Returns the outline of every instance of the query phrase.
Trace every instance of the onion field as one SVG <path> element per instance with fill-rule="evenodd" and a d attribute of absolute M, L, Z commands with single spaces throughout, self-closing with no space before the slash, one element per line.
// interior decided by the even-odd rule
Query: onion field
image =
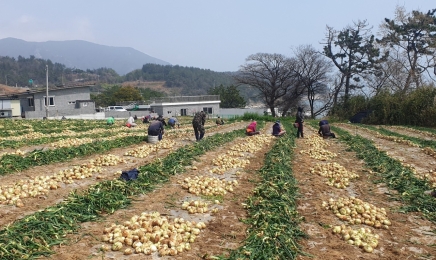
<path fill-rule="evenodd" d="M 166 130 L 163 141 L 156 144 L 147 143 L 147 123 L 128 129 L 121 120 L 111 127 L 98 120 L 0 120 L 0 259 L 436 259 L 436 199 L 428 194 L 436 185 L 436 130 L 410 127 L 370 126 L 336 123 L 331 125 L 338 138 L 325 140 L 317 136 L 317 121 L 305 124 L 305 138 L 296 139 L 291 119 L 281 119 L 287 134 L 279 138 L 271 136 L 272 122 L 257 121 L 261 135 L 245 136 L 246 121 L 232 121 L 217 127 L 212 119 L 207 121 L 205 139 L 196 142 L 189 118 L 182 118 L 180 127 Z M 137 180 L 120 180 L 121 173 L 135 168 L 140 171 Z"/>

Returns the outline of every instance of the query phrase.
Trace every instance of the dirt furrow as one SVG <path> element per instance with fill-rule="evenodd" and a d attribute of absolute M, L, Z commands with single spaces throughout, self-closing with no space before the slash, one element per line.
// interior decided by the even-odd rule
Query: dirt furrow
<path fill-rule="evenodd" d="M 436 135 L 435 135 L 431 133 L 417 130 L 405 127 L 397 126 L 387 126 L 381 125 L 383 126 L 379 126 L 391 131 L 394 132 L 404 135 L 422 139 L 425 140 L 432 140 L 432 141 L 436 140 Z"/>
<path fill-rule="evenodd" d="M 434 259 L 436 237 L 430 232 L 436 228 L 431 222 L 423 220 L 419 213 L 402 214 L 397 211 L 401 204 L 393 199 L 395 192 L 390 190 L 383 184 L 375 184 L 376 177 L 364 168 L 364 161 L 357 159 L 353 152 L 347 151 L 347 147 L 339 141 L 339 135 L 337 139 L 328 139 L 327 142 L 331 145 L 326 149 L 337 154 L 335 158 L 324 162 L 311 158 L 306 154 L 301 154 L 300 150 L 309 149 L 305 143 L 306 139 L 297 139 L 294 162 L 294 174 L 299 183 L 301 197 L 298 201 L 298 210 L 304 221 L 301 226 L 302 230 L 309 235 L 308 239 L 302 240 L 300 244 L 305 252 L 312 256 L 298 256 L 297 259 L 323 259 L 327 260 L 340 259 Z M 332 198 L 336 200 L 341 197 L 355 197 L 379 207 L 387 209 L 387 215 L 393 225 L 388 229 L 377 229 L 364 225 L 351 225 L 354 229 L 364 227 L 368 228 L 380 236 L 379 243 L 372 253 L 365 253 L 363 249 L 349 244 L 342 239 L 340 235 L 332 233 L 332 227 L 343 224 L 349 226 L 348 222 L 341 221 L 332 211 L 324 209 L 322 202 Z M 337 162 L 348 170 L 357 173 L 360 177 L 350 180 L 350 185 L 344 189 L 340 189 L 326 185 L 326 177 L 310 173 L 310 169 L 318 163 L 326 163 L 329 162 Z M 315 130 L 308 127 L 305 135 L 309 137 L 309 131 L 315 134 Z"/>
<path fill-rule="evenodd" d="M 62 187 L 55 190 L 51 190 L 47 195 L 34 198 L 29 198 L 23 199 L 24 207 L 19 207 L 12 205 L 0 205 L 0 227 L 32 213 L 60 202 L 73 190 L 78 189 L 85 189 L 91 185 L 103 180 L 119 177 L 119 171 L 129 170 L 151 162 L 157 158 L 162 158 L 171 151 L 168 149 L 160 149 L 157 153 L 153 153 L 145 158 L 138 158 L 123 156 L 126 152 L 140 146 L 153 144 L 142 143 L 122 148 L 114 149 L 106 153 L 125 158 L 128 162 L 114 166 L 103 167 L 103 174 L 96 175 L 91 178 L 81 180 L 77 180 L 71 184 L 63 184 Z M 25 179 L 31 179 L 40 176 L 44 176 L 51 175 L 62 170 L 70 168 L 75 165 L 81 165 L 95 158 L 101 154 L 74 159 L 71 161 L 66 162 L 34 167 L 25 171 L 0 177 L 1 186 L 13 184 Z M 244 127 L 246 123 L 236 123 L 212 128 L 207 130 L 206 136 L 212 135 L 216 133 L 220 133 L 230 131 Z M 193 132 L 188 137 L 178 136 L 170 138 L 176 141 L 175 149 L 194 142 L 195 138 Z"/>
<path fill-rule="evenodd" d="M 48 259 L 174 259 L 207 259 L 208 256 L 225 254 L 228 249 L 233 249 L 240 246 L 245 237 L 246 226 L 239 220 L 246 217 L 247 212 L 241 204 L 250 196 L 258 176 L 252 174 L 263 165 L 264 154 L 269 150 L 272 144 L 266 145 L 260 150 L 255 153 L 247 153 L 245 159 L 250 159 L 250 164 L 242 170 L 235 169 L 228 171 L 223 175 L 210 174 L 210 170 L 214 167 L 212 160 L 227 152 L 231 146 L 241 141 L 245 142 L 242 138 L 205 154 L 197 159 L 192 166 L 188 167 L 185 173 L 172 177 L 169 182 L 149 194 L 136 198 L 128 209 L 116 211 L 114 214 L 106 216 L 103 222 L 84 223 L 81 233 L 70 238 L 73 242 L 69 245 L 55 248 L 57 253 Z M 143 212 L 152 212 L 156 211 L 171 218 L 182 217 L 186 220 L 202 221 L 206 223 L 207 227 L 198 237 L 196 241 L 191 245 L 191 250 L 172 257 L 157 257 L 156 254 L 149 256 L 142 254 L 136 254 L 125 256 L 120 252 L 101 252 L 99 249 L 103 243 L 101 240 L 103 229 L 113 223 L 122 223 L 130 218 Z M 196 196 L 187 192 L 178 183 L 188 177 L 192 178 L 200 175 L 213 176 L 229 180 L 237 179 L 239 184 L 234 191 L 223 196 L 223 202 L 218 205 L 218 213 L 190 214 L 180 208 L 183 200 L 206 199 L 201 196 Z"/>
<path fill-rule="evenodd" d="M 372 140 L 378 149 L 386 152 L 389 156 L 398 160 L 402 162 L 406 165 L 409 165 L 415 169 L 419 173 L 428 173 L 435 174 L 436 170 L 436 160 L 432 156 L 425 154 L 421 148 L 417 147 L 412 147 L 407 145 L 394 142 L 376 137 L 358 127 L 346 124 L 338 124 L 334 125 L 341 128 L 353 134 L 357 134 L 367 139 Z"/>

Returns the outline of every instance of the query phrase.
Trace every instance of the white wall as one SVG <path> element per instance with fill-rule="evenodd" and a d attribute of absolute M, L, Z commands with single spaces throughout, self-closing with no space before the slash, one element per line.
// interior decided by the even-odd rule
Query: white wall
<path fill-rule="evenodd" d="M 220 108 L 220 111 L 218 115 L 223 118 L 231 118 L 235 116 L 243 116 L 245 112 L 246 113 L 255 113 L 261 115 L 263 115 L 265 110 L 266 111 L 268 110 L 265 108 Z"/>
<path fill-rule="evenodd" d="M 105 114 L 104 112 L 96 112 L 98 113 L 90 114 L 84 114 L 76 115 L 64 116 L 68 119 L 106 119 Z M 54 117 L 49 117 L 49 119 L 60 119 L 63 117 L 61 116 L 58 116 Z"/>

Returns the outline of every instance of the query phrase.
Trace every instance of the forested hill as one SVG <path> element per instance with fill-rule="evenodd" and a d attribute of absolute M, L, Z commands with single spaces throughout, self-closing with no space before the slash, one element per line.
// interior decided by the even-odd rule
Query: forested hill
<path fill-rule="evenodd" d="M 169 88 L 177 87 L 178 88 L 182 88 L 182 93 L 185 95 L 193 95 L 206 94 L 207 90 L 215 86 L 224 85 L 226 86 L 234 84 L 233 77 L 231 72 L 215 72 L 210 70 L 191 67 L 186 67 L 175 65 L 176 66 L 167 65 L 145 64 L 141 69 L 135 70 L 129 73 L 124 76 L 124 81 L 133 81 L 137 80 L 146 81 L 166 81 L 165 86 Z"/>
<path fill-rule="evenodd" d="M 19 56 L 18 59 L 7 57 L 0 57 L 0 84 L 12 86 L 17 85 L 21 87 L 26 86 L 32 87 L 39 86 L 45 86 L 46 82 L 46 65 L 48 65 L 49 73 L 49 86 L 72 85 L 78 83 L 94 81 L 98 84 L 122 84 L 123 82 L 142 81 L 164 81 L 167 88 L 178 88 L 181 95 L 197 95 L 206 94 L 210 88 L 221 85 L 228 86 L 234 84 L 232 74 L 232 72 L 215 72 L 210 70 L 190 67 L 148 64 L 142 66 L 142 69 L 137 69 L 123 76 L 118 75 L 112 68 L 101 68 L 93 70 L 84 70 L 68 68 L 64 64 L 54 63 L 49 60 L 39 59 L 34 57 L 26 58 Z M 32 83 L 28 82 L 32 79 Z"/>
<path fill-rule="evenodd" d="M 54 63 L 50 60 L 38 59 L 33 56 L 26 58 L 19 56 L 18 59 L 7 57 L 0 57 L 0 84 L 23 87 L 27 86 L 29 87 L 42 86 L 46 86 L 46 65 L 48 68 L 49 86 L 72 85 L 79 83 L 93 81 L 114 84 L 122 82 L 122 78 L 113 69 L 103 68 L 85 71 L 78 69 L 67 68 L 65 65 L 58 63 Z"/>

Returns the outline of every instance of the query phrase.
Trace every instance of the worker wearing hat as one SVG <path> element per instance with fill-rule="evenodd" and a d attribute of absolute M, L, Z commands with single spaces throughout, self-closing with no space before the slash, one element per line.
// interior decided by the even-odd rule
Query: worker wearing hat
<path fill-rule="evenodd" d="M 278 120 L 274 123 L 273 127 L 273 131 L 272 133 L 273 135 L 278 137 L 281 136 L 286 133 L 286 130 L 284 130 L 280 123 L 280 120 Z"/>

